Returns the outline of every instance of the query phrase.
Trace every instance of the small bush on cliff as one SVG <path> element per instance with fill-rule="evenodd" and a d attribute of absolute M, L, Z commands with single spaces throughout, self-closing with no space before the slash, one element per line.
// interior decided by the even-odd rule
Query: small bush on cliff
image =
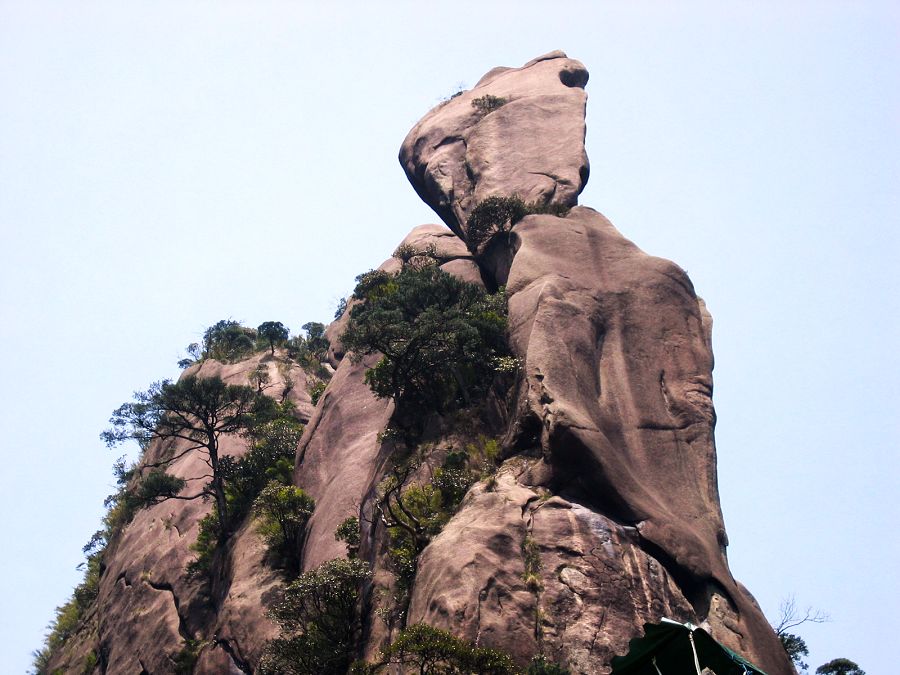
<path fill-rule="evenodd" d="M 506 98 L 496 96 L 487 94 L 481 97 L 476 98 L 472 100 L 471 105 L 479 112 L 486 115 L 500 108 L 508 102 Z"/>
<path fill-rule="evenodd" d="M 358 557 L 361 538 L 360 529 L 360 523 L 358 518 L 354 516 L 346 519 L 339 525 L 335 532 L 335 540 L 342 541 L 347 545 L 349 558 L 354 559 Z"/>
<path fill-rule="evenodd" d="M 413 463 L 403 468 L 394 467 L 390 476 L 380 484 L 375 506 L 377 516 L 388 532 L 390 538 L 389 557 L 397 577 L 399 593 L 394 602 L 403 607 L 416 574 L 418 557 L 434 536 L 440 532 L 456 511 L 469 488 L 479 477 L 478 473 L 468 468 L 469 456 L 463 452 L 451 452 L 441 467 L 435 469 L 431 483 L 407 485 L 407 481 L 417 467 Z"/>
<path fill-rule="evenodd" d="M 260 425 L 256 423 L 246 434 L 251 446 L 249 451 L 239 459 L 224 455 L 219 462 L 224 482 L 230 522 L 237 524 L 249 513 L 254 501 L 263 489 L 272 481 L 285 485 L 291 484 L 296 449 L 303 432 L 303 425 L 293 417 L 291 404 L 280 404 L 277 417 Z"/>
<path fill-rule="evenodd" d="M 421 413 L 429 411 L 446 412 L 462 404 L 467 404 L 487 390 L 494 374 L 492 363 L 495 356 L 506 354 L 505 336 L 506 320 L 505 296 L 501 293 L 490 295 L 478 286 L 464 282 L 430 265 L 419 268 L 406 266 L 396 275 L 372 272 L 359 276 L 355 296 L 365 301 L 353 308 L 349 325 L 342 338 L 343 345 L 359 359 L 368 354 L 381 353 L 381 360 L 366 372 L 366 382 L 378 397 L 395 399 L 399 415 L 421 419 Z"/>
<path fill-rule="evenodd" d="M 372 577 L 368 565 L 362 561 L 337 559 L 324 563 L 314 570 L 304 573 L 286 587 L 283 598 L 272 609 L 270 616 L 280 627 L 281 635 L 268 643 L 260 663 L 259 672 L 264 675 L 344 675 L 351 663 L 354 646 L 361 630 L 359 603 L 361 586 Z"/>
<path fill-rule="evenodd" d="M 319 381 L 316 382 L 310 387 L 309 392 L 312 405 L 316 406 L 327 386 L 326 382 Z"/>
<path fill-rule="evenodd" d="M 288 356 L 299 364 L 306 372 L 323 380 L 330 379 L 330 372 L 321 365 L 326 361 L 330 344 L 325 335 L 325 325 L 317 322 L 309 322 L 301 326 L 306 336 L 300 335 L 291 338 L 286 344 Z"/>
<path fill-rule="evenodd" d="M 527 215 L 540 214 L 547 214 L 563 217 L 568 213 L 569 207 L 554 203 L 543 205 L 536 203 L 526 203 L 516 195 L 510 197 L 498 196 L 491 196 L 478 203 L 472 211 L 466 223 L 466 238 L 468 247 L 473 251 L 477 250 L 481 244 L 489 241 L 499 234 L 507 232 L 518 222 Z"/>
<path fill-rule="evenodd" d="M 467 221 L 467 241 L 469 248 L 473 250 L 499 232 L 505 232 L 528 214 L 526 204 L 516 196 L 509 197 L 491 196 L 478 203 L 472 211 Z"/>
<path fill-rule="evenodd" d="M 270 553 L 274 556 L 292 573 L 299 569 L 299 555 L 305 533 L 306 525 L 313 512 L 315 504 L 313 499 L 300 488 L 271 481 L 260 493 L 254 503 L 254 511 L 259 519 L 258 532 L 262 534 L 269 548 Z"/>
<path fill-rule="evenodd" d="M 405 628 L 390 645 L 382 650 L 381 659 L 375 664 L 356 663 L 350 673 L 361 675 L 373 675 L 383 672 L 394 672 L 395 668 L 426 674 L 461 675 L 475 673 L 482 675 L 517 675 L 521 672 L 509 655 L 501 651 L 476 646 L 445 631 L 421 623 Z"/>
<path fill-rule="evenodd" d="M 242 326 L 239 322 L 231 320 L 221 320 L 204 331 L 203 342 L 203 357 L 218 360 L 224 362 L 233 362 L 243 358 L 255 350 L 257 335 L 255 330 Z"/>
<path fill-rule="evenodd" d="M 289 485 L 292 477 L 296 447 L 304 427 L 291 416 L 292 405 L 281 404 L 277 407 L 279 416 L 263 424 L 255 424 L 246 434 L 252 444 L 250 449 L 240 460 L 228 455 L 220 457 L 220 469 L 225 487 L 227 510 L 227 521 L 232 529 L 237 527 L 249 513 L 256 499 L 266 486 L 272 484 Z M 197 541 L 189 547 L 197 554 L 197 558 L 189 563 L 186 570 L 189 575 L 208 574 L 211 568 L 213 557 L 222 538 L 219 522 L 214 512 L 201 519 Z"/>
<path fill-rule="evenodd" d="M 570 671 L 563 667 L 547 660 L 542 656 L 537 656 L 532 659 L 526 672 L 526 675 L 570 675 Z"/>

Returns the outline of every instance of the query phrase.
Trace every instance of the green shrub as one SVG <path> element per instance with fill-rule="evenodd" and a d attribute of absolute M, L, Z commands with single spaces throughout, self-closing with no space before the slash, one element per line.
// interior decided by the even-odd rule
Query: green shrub
<path fill-rule="evenodd" d="M 313 512 L 315 504 L 313 499 L 300 488 L 271 481 L 260 493 L 254 503 L 253 510 L 259 519 L 258 532 L 264 537 L 270 552 L 292 573 L 299 568 L 299 555 L 305 533 L 306 525 Z"/>
<path fill-rule="evenodd" d="M 273 480 L 286 485 L 291 483 L 296 449 L 303 432 L 303 425 L 286 411 L 282 416 L 251 429 L 247 436 L 252 448 L 238 460 L 230 456 L 221 457 L 220 462 L 224 482 L 230 522 L 236 525 L 248 514 L 254 501 L 266 485 Z"/>
<path fill-rule="evenodd" d="M 354 647 L 361 628 L 358 607 L 362 585 L 371 578 L 371 573 L 367 564 L 359 560 L 336 559 L 324 563 L 314 570 L 304 573 L 286 587 L 283 598 L 272 609 L 270 616 L 279 626 L 281 635 L 267 644 L 259 668 L 260 675 L 343 675 L 351 664 Z"/>
<path fill-rule="evenodd" d="M 248 381 L 250 385 L 256 389 L 258 393 L 262 393 L 265 387 L 267 388 L 271 380 L 268 367 L 266 363 L 259 363 L 256 368 L 252 370 L 248 376 Z"/>
<path fill-rule="evenodd" d="M 241 359 L 254 351 L 256 347 L 257 332 L 253 329 L 242 326 L 239 322 L 231 320 L 221 320 L 204 331 L 203 342 L 203 357 L 218 360 L 224 362 L 233 362 Z"/>
<path fill-rule="evenodd" d="M 345 519 L 338 527 L 335 532 L 335 540 L 342 541 L 348 546 L 348 557 L 351 559 L 357 558 L 360 545 L 360 525 L 359 520 L 356 516 Z"/>
<path fill-rule="evenodd" d="M 211 571 L 213 558 L 222 538 L 219 521 L 215 513 L 209 513 L 200 520 L 197 539 L 189 548 L 198 555 L 195 559 L 188 562 L 185 571 L 189 577 L 208 577 Z"/>
<path fill-rule="evenodd" d="M 321 365 L 326 361 L 330 344 L 325 335 L 325 325 L 317 322 L 308 322 L 301 327 L 306 332 L 306 336 L 295 336 L 285 343 L 289 357 L 295 361 L 307 372 L 323 380 L 330 379 L 330 372 Z"/>
<path fill-rule="evenodd" d="M 516 223 L 528 214 L 525 203 L 516 196 L 509 197 L 491 196 L 480 202 L 475 206 L 467 220 L 467 226 L 466 237 L 469 248 L 473 251 L 481 244 L 501 232 L 506 232 Z"/>
<path fill-rule="evenodd" d="M 429 244 L 425 249 L 420 249 L 408 244 L 402 244 L 393 252 L 392 257 L 400 261 L 403 266 L 411 266 L 419 268 L 438 264 L 437 249 L 435 244 Z"/>
<path fill-rule="evenodd" d="M 98 662 L 98 658 L 95 652 L 92 649 L 85 657 L 83 661 L 81 675 L 91 675 L 97 666 Z"/>
<path fill-rule="evenodd" d="M 377 271 L 361 276 L 355 292 L 356 297 L 366 301 L 353 308 L 349 325 L 342 337 L 343 344 L 359 360 L 365 355 L 379 353 L 383 356 L 376 366 L 366 371 L 366 382 L 378 397 L 392 397 L 397 405 L 399 422 L 422 422 L 422 413 L 429 411 L 445 412 L 481 396 L 487 389 L 493 378 L 492 358 L 507 353 L 505 340 L 506 318 L 505 296 L 501 293 L 490 295 L 478 286 L 464 282 L 434 266 L 418 268 L 408 266 L 394 276 Z"/>
<path fill-rule="evenodd" d="M 312 405 L 316 406 L 327 386 L 326 382 L 318 381 L 311 386 L 309 391 L 311 399 Z"/>
<path fill-rule="evenodd" d="M 423 485 L 413 484 L 405 487 L 406 480 L 416 467 L 410 465 L 404 469 L 395 468 L 391 476 L 384 480 L 379 487 L 376 508 L 382 523 L 386 526 L 390 541 L 388 552 L 391 563 L 397 577 L 399 596 L 395 599 L 400 605 L 404 604 L 416 574 L 418 557 L 434 536 L 440 532 L 456 511 L 467 491 L 478 478 L 478 474 L 467 467 L 469 456 L 464 452 L 451 452 L 447 457 L 443 465 L 435 470 L 432 481 Z"/>
<path fill-rule="evenodd" d="M 187 639 L 179 652 L 177 652 L 173 658 L 175 675 L 191 675 L 194 673 L 196 664 L 199 658 L 199 653 L 203 646 L 203 641 L 195 639 Z"/>
<path fill-rule="evenodd" d="M 476 98 L 472 100 L 471 105 L 480 113 L 486 115 L 500 108 L 509 101 L 505 98 L 488 94 L 481 97 Z"/>
<path fill-rule="evenodd" d="M 478 203 L 472 211 L 466 223 L 466 240 L 470 250 L 475 251 L 484 243 L 489 241 L 499 234 L 507 232 L 519 221 L 527 215 L 540 214 L 547 214 L 563 217 L 570 211 L 569 206 L 553 203 L 542 205 L 535 203 L 526 203 L 517 196 L 512 196 L 491 196 Z"/>
<path fill-rule="evenodd" d="M 571 675 L 569 670 L 555 663 L 548 661 L 542 656 L 537 656 L 532 659 L 526 672 L 526 675 Z"/>
<path fill-rule="evenodd" d="M 411 668 L 414 672 L 425 673 L 465 674 L 476 673 L 480 675 L 515 675 L 521 672 L 508 654 L 497 650 L 475 646 L 471 643 L 456 637 L 450 633 L 424 624 L 416 624 L 403 630 L 390 646 L 382 650 L 382 657 L 379 663 L 373 665 L 368 672 L 375 673 L 392 666 Z"/>

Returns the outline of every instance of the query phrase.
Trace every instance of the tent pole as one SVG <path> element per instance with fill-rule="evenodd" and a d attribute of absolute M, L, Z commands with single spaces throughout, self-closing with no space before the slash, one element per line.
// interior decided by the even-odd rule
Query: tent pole
<path fill-rule="evenodd" d="M 653 666 L 656 671 L 657 675 L 663 675 L 659 669 L 656 660 L 655 656 L 654 656 L 651 661 Z"/>
<path fill-rule="evenodd" d="M 689 631 L 688 636 L 692 650 L 694 663 L 697 675 L 702 675 L 699 663 L 698 656 L 696 648 L 693 637 L 693 631 Z"/>

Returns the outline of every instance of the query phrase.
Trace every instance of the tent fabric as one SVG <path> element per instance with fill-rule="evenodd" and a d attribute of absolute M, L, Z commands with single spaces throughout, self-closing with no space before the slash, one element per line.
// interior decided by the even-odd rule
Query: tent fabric
<path fill-rule="evenodd" d="M 701 670 L 706 667 L 718 675 L 766 675 L 763 671 L 739 655 L 715 641 L 706 631 L 691 624 L 684 624 L 664 618 L 659 624 L 644 624 L 645 636 L 630 641 L 628 655 L 616 657 L 612 660 L 612 675 L 698 675 L 695 663 L 699 664 Z"/>

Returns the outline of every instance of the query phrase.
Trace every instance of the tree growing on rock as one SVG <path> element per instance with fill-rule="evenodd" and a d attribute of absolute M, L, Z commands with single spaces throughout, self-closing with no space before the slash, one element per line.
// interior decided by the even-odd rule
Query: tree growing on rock
<path fill-rule="evenodd" d="M 263 535 L 271 553 L 282 561 L 290 573 L 299 571 L 299 554 L 305 533 L 306 525 L 313 512 L 315 505 L 314 501 L 303 489 L 290 485 L 285 485 L 277 481 L 271 481 L 257 496 L 253 507 L 259 519 L 258 532 Z"/>
<path fill-rule="evenodd" d="M 269 342 L 270 349 L 273 356 L 276 344 L 282 343 L 289 338 L 289 331 L 281 322 L 267 321 L 259 325 L 257 329 L 258 335 Z"/>
<path fill-rule="evenodd" d="M 260 663 L 259 672 L 263 675 L 342 675 L 348 671 L 357 639 L 362 629 L 358 605 L 363 584 L 372 577 L 368 564 L 359 560 L 336 559 L 324 563 L 315 569 L 304 573 L 286 587 L 282 600 L 274 605 L 270 615 L 280 628 L 280 635 L 268 643 Z"/>
<path fill-rule="evenodd" d="M 138 484 L 143 506 L 170 499 L 188 500 L 213 497 L 220 535 L 226 537 L 229 530 L 224 474 L 219 442 L 221 434 L 241 433 L 263 418 L 269 418 L 274 414 L 275 402 L 248 386 L 227 384 L 218 377 L 202 378 L 192 375 L 175 382 L 167 380 L 153 384 L 147 391 L 135 393 L 133 401 L 125 403 L 113 412 L 110 422 L 112 426 L 100 435 L 110 448 L 128 440 L 134 440 L 144 449 L 153 440 L 181 441 L 174 455 L 154 463 L 141 465 L 148 473 Z M 190 480 L 209 480 L 200 489 L 189 495 L 182 495 L 187 481 L 167 474 L 165 469 L 186 454 L 200 450 L 210 473 Z"/>
<path fill-rule="evenodd" d="M 804 639 L 791 631 L 798 626 L 807 623 L 824 623 L 830 621 L 830 617 L 824 612 L 808 607 L 802 612 L 797 608 L 795 597 L 791 596 L 781 602 L 779 610 L 779 620 L 772 625 L 782 645 L 798 672 L 806 672 L 809 665 L 802 660 L 808 656 L 809 652 Z"/>
<path fill-rule="evenodd" d="M 815 671 L 817 675 L 865 675 L 865 672 L 854 662 L 845 658 L 838 658 L 818 667 Z"/>
<path fill-rule="evenodd" d="M 501 293 L 491 295 L 478 286 L 463 281 L 443 271 L 434 264 L 421 267 L 405 266 L 396 276 L 374 271 L 360 276 L 354 295 L 364 301 L 353 308 L 348 328 L 340 339 L 358 360 L 368 354 L 382 354 L 380 361 L 366 372 L 366 381 L 376 396 L 393 398 L 399 410 L 414 415 L 427 411 L 446 412 L 461 403 L 466 405 L 487 389 L 494 375 L 493 362 L 496 357 L 507 353 L 505 341 L 506 315 L 505 296 Z"/>
<path fill-rule="evenodd" d="M 220 320 L 204 332 L 203 341 L 203 358 L 210 358 L 225 362 L 235 361 L 252 352 L 255 346 L 256 333 L 253 329 L 242 326 L 239 322 L 231 320 Z"/>

